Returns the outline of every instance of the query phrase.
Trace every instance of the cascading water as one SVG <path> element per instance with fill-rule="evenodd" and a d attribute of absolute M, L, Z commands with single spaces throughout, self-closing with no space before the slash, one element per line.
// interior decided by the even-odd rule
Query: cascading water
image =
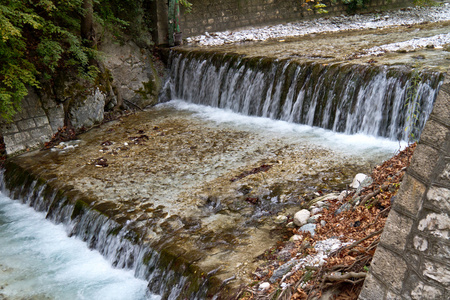
<path fill-rule="evenodd" d="M 418 137 L 432 109 L 443 76 L 438 72 L 415 72 L 405 67 L 360 65 L 353 65 L 346 63 L 322 64 L 310 62 L 301 64 L 292 60 L 276 60 L 259 57 L 250 58 L 228 54 L 192 52 L 173 52 L 170 57 L 170 72 L 161 96 L 161 100 L 182 99 L 189 102 L 227 109 L 247 115 L 260 116 L 319 127 L 348 134 L 363 134 L 384 137 L 394 140 L 409 140 L 411 136 Z"/>
<path fill-rule="evenodd" d="M 37 213 L 31 208 L 12 200 L 0 193 L 0 299 L 7 299 L 101 299 L 130 300 L 159 299 L 159 296 L 153 296 L 148 294 L 146 281 L 135 278 L 133 272 L 112 268 L 110 264 L 97 252 L 89 250 L 83 242 L 74 238 L 69 238 L 63 225 L 55 225 L 48 221 L 43 213 Z"/>
<path fill-rule="evenodd" d="M 31 274 L 29 278 L 23 278 L 22 272 L 36 272 L 33 268 L 38 268 L 53 261 L 51 257 L 28 267 L 28 271 L 20 263 L 7 269 L 17 268 L 18 275 L 13 274 L 6 279 L 12 281 L 11 290 L 6 289 L 5 295 L 11 294 L 20 297 L 48 297 L 58 299 L 64 295 L 64 299 L 160 299 L 160 294 L 165 299 L 176 299 L 185 292 L 191 283 L 182 271 L 176 272 L 168 266 L 174 258 L 164 256 L 147 244 L 138 242 L 138 232 L 132 228 L 132 223 L 121 224 L 103 213 L 89 207 L 87 199 L 79 199 L 68 191 L 59 190 L 47 182 L 35 178 L 12 163 L 0 172 L 0 229 L 4 222 L 11 223 L 8 229 L 12 232 L 0 235 L 0 242 L 3 238 L 6 245 L 21 239 L 14 233 L 22 227 L 36 226 L 36 219 L 25 223 L 21 220 L 10 220 L 15 213 L 11 199 L 17 199 L 44 215 L 36 217 L 34 214 L 31 218 L 41 218 L 45 229 L 57 231 L 57 240 L 61 243 L 73 244 L 77 242 L 68 241 L 61 236 L 61 231 L 86 243 L 90 248 L 99 252 L 95 254 L 87 254 L 86 258 L 94 262 L 97 256 L 106 258 L 105 264 L 111 269 L 108 276 L 92 281 L 75 278 L 72 283 L 66 283 L 67 287 L 55 287 L 59 282 L 70 281 L 63 273 L 64 267 L 81 269 L 89 272 L 88 266 L 80 265 L 80 258 L 73 254 L 68 255 L 56 249 L 52 255 L 64 257 L 65 263 L 54 268 L 59 268 L 61 273 L 56 272 L 50 268 L 48 272 L 44 270 L 41 277 Z M 43 240 L 36 239 L 37 244 L 55 242 L 50 237 L 37 229 L 23 232 L 23 239 L 33 239 L 33 235 L 43 235 Z M 203 287 L 188 293 L 191 299 L 205 298 L 208 287 L 205 283 Z M 130 289 L 124 295 L 123 292 L 108 296 L 114 289 L 108 285 L 121 286 Z M 24 259 L 14 251 L 1 256 L 15 259 L 19 262 Z M 48 288 L 36 288 L 37 281 L 48 280 Z M 36 246 L 30 255 L 41 256 L 43 250 Z M 30 243 L 17 244 L 24 249 L 29 249 Z M 57 229 L 49 221 L 64 227 Z M 2 263 L 0 259 L 0 280 L 2 277 Z M 0 253 L 9 251 L 5 248 L 0 247 Z M 77 243 L 76 247 L 83 247 Z"/>

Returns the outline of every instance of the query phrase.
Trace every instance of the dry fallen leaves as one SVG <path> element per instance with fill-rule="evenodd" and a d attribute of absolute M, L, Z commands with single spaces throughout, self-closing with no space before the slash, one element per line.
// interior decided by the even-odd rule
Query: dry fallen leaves
<path fill-rule="evenodd" d="M 302 270 L 298 270 L 285 282 L 289 283 L 289 291 L 278 289 L 275 283 L 266 294 L 255 290 L 241 299 L 311 299 L 320 295 L 328 288 L 339 286 L 339 291 L 334 299 L 357 299 L 363 283 L 366 271 L 369 266 L 377 246 L 391 206 L 392 199 L 398 191 L 400 184 L 417 144 L 413 144 L 380 165 L 375 167 L 371 175 L 373 183 L 362 191 L 359 196 L 363 201 L 349 210 L 336 214 L 337 209 L 344 203 L 353 203 L 354 193 L 350 193 L 340 204 L 337 200 L 331 202 L 329 207 L 323 211 L 319 221 L 326 221 L 325 226 L 317 225 L 315 237 L 302 233 L 307 238 L 300 242 L 296 242 L 296 247 L 290 251 L 293 258 L 300 253 L 302 256 L 314 253 L 313 247 L 316 242 L 333 237 L 338 237 L 345 242 L 354 241 L 349 245 L 345 246 L 330 254 L 325 264 L 314 272 Z M 267 281 L 273 273 L 274 266 L 280 264 L 273 262 L 266 264 L 268 269 L 263 276 L 257 278 L 259 282 Z M 268 261 L 276 259 L 276 255 L 264 257 Z M 279 251 L 283 248 L 279 246 L 272 251 Z M 298 234 L 297 230 L 293 229 L 291 234 Z M 305 240 L 310 247 L 305 247 Z M 258 269 L 264 271 L 264 266 Z"/>

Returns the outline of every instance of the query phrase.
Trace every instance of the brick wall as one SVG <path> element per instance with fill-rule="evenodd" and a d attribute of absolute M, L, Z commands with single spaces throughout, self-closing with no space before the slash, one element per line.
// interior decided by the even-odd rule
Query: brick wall
<path fill-rule="evenodd" d="M 450 79 L 448 76 L 441 88 L 432 113 L 422 133 L 421 138 L 406 174 L 389 216 L 370 270 L 359 299 L 364 300 L 403 299 L 450 299 Z"/>
<path fill-rule="evenodd" d="M 302 6 L 303 0 L 217 0 L 213 1 L 207 0 L 189 0 L 193 5 L 192 11 L 188 13 L 183 12 L 180 20 L 183 37 L 187 37 L 202 34 L 205 32 L 209 32 L 229 30 L 250 26 L 268 25 L 299 21 L 303 19 L 332 16 L 346 13 L 346 6 L 341 4 L 333 4 L 328 0 L 323 1 L 327 6 L 329 14 L 325 15 L 321 14 L 317 14 L 313 11 L 309 11 Z M 365 11 L 377 9 L 378 10 L 406 6 L 412 3 L 412 0 L 372 0 Z"/>

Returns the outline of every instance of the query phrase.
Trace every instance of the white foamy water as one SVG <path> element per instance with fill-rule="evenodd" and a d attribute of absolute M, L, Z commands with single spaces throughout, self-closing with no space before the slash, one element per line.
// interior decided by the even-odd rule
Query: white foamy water
<path fill-rule="evenodd" d="M 273 134 L 280 138 L 285 138 L 294 142 L 309 143 L 331 148 L 336 152 L 342 152 L 346 154 L 361 156 L 366 158 L 379 155 L 391 155 L 397 151 L 403 149 L 407 146 L 407 142 L 403 141 L 393 141 L 385 138 L 370 136 L 362 134 L 356 134 L 352 135 L 335 132 L 321 128 L 262 117 L 249 116 L 234 112 L 229 109 L 223 109 L 190 103 L 182 100 L 172 100 L 158 105 L 160 107 L 172 107 L 176 109 L 193 112 L 196 116 L 202 119 L 211 121 L 217 124 L 229 125 L 242 130 L 262 132 L 266 134 Z"/>
<path fill-rule="evenodd" d="M 160 297 L 148 294 L 146 281 L 135 278 L 132 272 L 113 268 L 98 252 L 89 250 L 85 243 L 75 238 L 68 237 L 63 225 L 56 225 L 45 219 L 44 214 L 36 212 L 32 208 L 11 199 L 0 193 L 0 299 L 14 300 L 23 299 L 59 299 L 70 300 L 75 299 L 104 300 L 123 300 L 160 299 Z"/>

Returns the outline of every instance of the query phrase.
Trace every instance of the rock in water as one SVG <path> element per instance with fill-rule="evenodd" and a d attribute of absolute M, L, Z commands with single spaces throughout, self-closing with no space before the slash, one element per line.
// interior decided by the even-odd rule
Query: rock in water
<path fill-rule="evenodd" d="M 294 223 L 298 226 L 302 226 L 308 222 L 306 221 L 310 218 L 311 214 L 308 210 L 304 209 L 303 209 L 299 211 L 294 215 Z"/>

